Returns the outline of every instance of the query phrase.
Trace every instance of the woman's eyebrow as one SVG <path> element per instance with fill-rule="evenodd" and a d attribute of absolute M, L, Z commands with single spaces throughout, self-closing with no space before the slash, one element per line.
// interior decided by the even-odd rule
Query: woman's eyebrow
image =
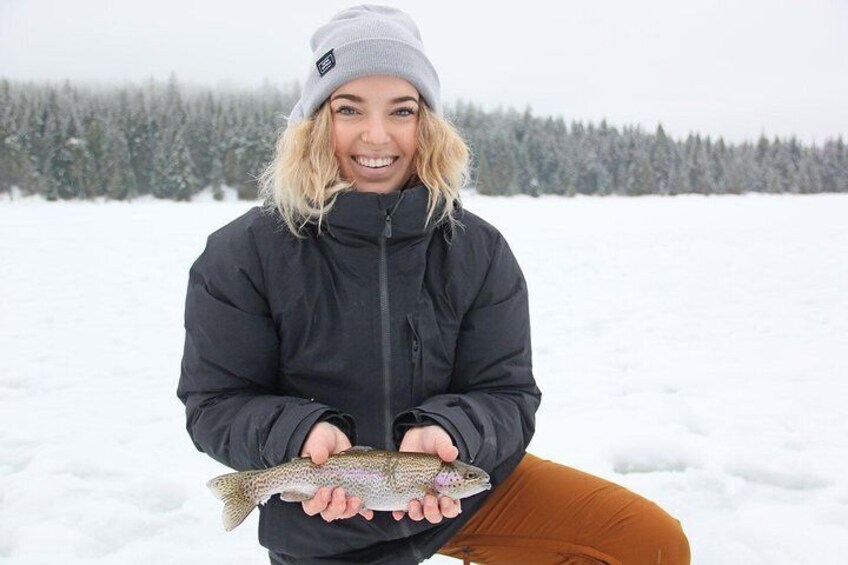
<path fill-rule="evenodd" d="M 354 102 L 360 103 L 364 102 L 364 99 L 358 96 L 350 94 L 346 94 L 342 93 L 344 94 L 339 94 L 331 98 L 331 102 L 337 99 L 343 98 L 348 99 Z M 418 104 L 420 99 L 412 96 L 402 96 L 389 101 L 394 104 L 406 101 L 412 101 Z"/>
<path fill-rule="evenodd" d="M 394 99 L 390 102 L 394 103 L 398 103 L 406 101 L 412 101 L 416 103 L 420 103 L 419 102 L 418 98 L 411 96 L 403 96 Z"/>

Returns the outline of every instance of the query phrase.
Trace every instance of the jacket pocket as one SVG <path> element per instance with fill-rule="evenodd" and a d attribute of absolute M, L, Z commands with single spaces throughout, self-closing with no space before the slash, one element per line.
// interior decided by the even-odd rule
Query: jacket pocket
<path fill-rule="evenodd" d="M 436 320 L 434 310 L 430 308 L 421 308 L 407 315 L 408 335 L 408 351 L 412 380 L 410 389 L 412 406 L 416 406 L 433 396 L 450 392 L 450 385 L 453 368 L 452 358 L 447 355 L 442 332 Z"/>
<path fill-rule="evenodd" d="M 422 344 L 418 327 L 418 320 L 413 314 L 406 315 L 410 332 L 409 343 L 409 355 L 411 367 L 412 382 L 410 389 L 411 392 L 410 405 L 415 406 L 423 400 L 424 393 L 422 349 Z"/>

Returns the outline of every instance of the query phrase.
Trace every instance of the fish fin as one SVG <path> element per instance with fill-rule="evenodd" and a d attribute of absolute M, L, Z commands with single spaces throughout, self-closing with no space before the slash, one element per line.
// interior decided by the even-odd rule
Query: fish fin
<path fill-rule="evenodd" d="M 371 451 L 375 449 L 375 448 L 367 446 L 354 446 L 336 455 L 341 455 L 353 453 L 359 453 Z"/>
<path fill-rule="evenodd" d="M 302 502 L 310 499 L 314 497 L 314 494 L 310 494 L 302 491 L 294 490 L 288 490 L 280 493 L 280 496 L 283 501 L 290 502 Z"/>
<path fill-rule="evenodd" d="M 226 531 L 230 531 L 242 523 L 256 506 L 256 503 L 245 495 L 243 485 L 245 478 L 257 474 L 257 470 L 237 473 L 231 473 L 214 478 L 207 482 L 207 486 L 217 498 L 224 502 L 224 507 L 222 517 L 224 527 Z"/>

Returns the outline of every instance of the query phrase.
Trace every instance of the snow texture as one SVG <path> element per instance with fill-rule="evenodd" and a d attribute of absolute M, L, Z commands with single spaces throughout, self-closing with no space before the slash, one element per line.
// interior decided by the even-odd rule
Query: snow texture
<path fill-rule="evenodd" d="M 691 541 L 695 563 L 768 565 L 841 561 L 848 552 L 848 423 L 845 406 L 848 387 L 848 195 L 639 198 L 491 198 L 467 194 L 465 204 L 502 230 L 523 267 L 530 291 L 535 373 L 544 395 L 532 452 L 618 482 L 658 503 L 681 520 Z M 143 200 L 127 203 L 59 202 L 3 198 L 0 209 L 0 564 L 266 564 L 266 554 L 256 542 L 256 514 L 228 535 L 220 524 L 221 507 L 203 484 L 226 469 L 195 450 L 184 430 L 183 409 L 175 394 L 183 343 L 183 307 L 189 266 L 205 246 L 206 235 L 248 209 L 253 203 L 201 201 L 190 204 Z M 438 556 L 431 563 L 455 562 Z"/>

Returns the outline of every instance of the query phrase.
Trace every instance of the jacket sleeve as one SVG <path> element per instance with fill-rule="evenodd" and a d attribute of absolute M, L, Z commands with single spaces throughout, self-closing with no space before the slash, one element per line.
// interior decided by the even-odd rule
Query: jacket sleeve
<path fill-rule="evenodd" d="M 353 423 L 349 416 L 309 399 L 281 395 L 277 388 L 279 364 L 279 338 L 264 294 L 262 270 L 251 232 L 234 233 L 223 228 L 208 237 L 206 248 L 190 269 L 185 308 L 185 344 L 177 395 L 186 406 L 187 430 L 196 447 L 220 462 L 237 470 L 260 469 L 276 465 L 298 456 L 309 430 L 318 421 L 327 420 L 338 426 L 354 441 Z"/>
<path fill-rule="evenodd" d="M 462 321 L 455 350 L 454 368 L 449 393 L 431 397 L 421 405 L 399 415 L 395 421 L 395 437 L 399 442 L 406 426 L 435 422 L 442 426 L 453 438 L 461 459 L 491 472 L 507 463 L 518 464 L 535 430 L 535 416 L 541 397 L 532 373 L 528 294 L 524 277 L 506 241 L 498 234 L 491 261 L 481 287 Z"/>

